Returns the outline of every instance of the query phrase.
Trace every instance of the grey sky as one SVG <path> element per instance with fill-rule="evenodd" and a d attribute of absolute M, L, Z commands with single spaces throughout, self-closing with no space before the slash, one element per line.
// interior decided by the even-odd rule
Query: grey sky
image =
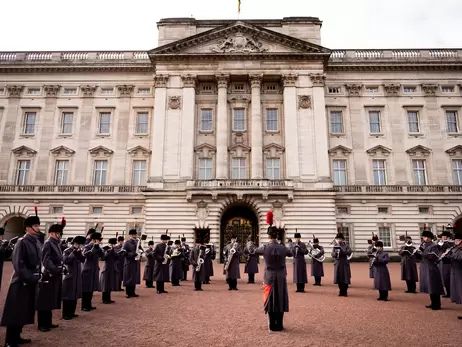
<path fill-rule="evenodd" d="M 0 51 L 47 50 L 148 50 L 157 46 L 157 30 L 156 23 L 160 18 L 173 17 L 193 17 L 197 19 L 237 19 L 237 0 L 77 0 L 73 1 L 59 0 L 0 0 L 1 26 Z M 318 17 L 323 21 L 322 34 L 322 45 L 329 48 L 425 48 L 462 47 L 462 0 L 242 0 L 240 19 L 281 18 L 287 16 L 311 16 Z"/>

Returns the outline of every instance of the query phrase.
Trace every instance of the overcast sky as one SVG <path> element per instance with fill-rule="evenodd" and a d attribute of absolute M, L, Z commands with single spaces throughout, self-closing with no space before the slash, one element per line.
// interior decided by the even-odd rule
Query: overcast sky
<path fill-rule="evenodd" d="M 72 1 L 60 0 L 0 0 L 1 28 L 0 51 L 63 50 L 147 50 L 157 47 L 157 30 L 156 23 L 160 18 L 175 17 L 193 17 L 197 19 L 238 19 L 237 0 L 76 0 Z M 323 22 L 322 31 L 322 45 L 331 49 L 340 48 L 425 48 L 462 47 L 462 0 L 242 0 L 240 19 L 276 19 L 288 16 L 311 16 L 320 18 Z"/>

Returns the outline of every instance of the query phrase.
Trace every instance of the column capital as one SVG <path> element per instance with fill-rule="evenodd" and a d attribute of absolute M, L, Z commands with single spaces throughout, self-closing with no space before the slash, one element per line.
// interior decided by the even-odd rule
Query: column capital
<path fill-rule="evenodd" d="M 195 88 L 197 81 L 197 76 L 189 74 L 185 75 L 182 75 L 181 78 L 183 82 L 183 87 L 186 88 Z"/>
<path fill-rule="evenodd" d="M 261 84 L 263 79 L 263 74 L 250 74 L 249 77 L 249 79 L 251 83 L 251 87 L 254 88 L 261 88 Z"/>
<path fill-rule="evenodd" d="M 298 78 L 298 75 L 296 74 L 285 74 L 280 78 L 282 78 L 283 86 L 286 87 L 295 87 L 295 84 Z"/>
<path fill-rule="evenodd" d="M 154 83 L 156 88 L 166 88 L 168 83 L 169 77 L 168 75 L 158 75 L 154 76 Z"/>
<path fill-rule="evenodd" d="M 438 89 L 438 85 L 434 84 L 422 84 L 421 86 L 426 96 L 435 96 Z"/>
<path fill-rule="evenodd" d="M 125 97 L 130 97 L 133 90 L 134 90 L 134 86 L 132 85 L 118 85 L 117 87 L 120 94 L 120 96 Z"/>
<path fill-rule="evenodd" d="M 323 87 L 325 86 L 326 76 L 325 74 L 319 73 L 317 74 L 310 74 L 310 78 L 314 87 Z"/>
<path fill-rule="evenodd" d="M 401 85 L 399 84 L 386 84 L 383 86 L 387 96 L 398 96 L 399 93 L 401 89 Z"/>
<path fill-rule="evenodd" d="M 83 94 L 83 97 L 93 97 L 95 92 L 97 88 L 97 86 L 85 85 L 84 85 L 80 87 Z"/>
<path fill-rule="evenodd" d="M 218 88 L 227 88 L 228 86 L 229 81 L 230 77 L 229 74 L 218 74 L 214 77 L 216 77 Z"/>
<path fill-rule="evenodd" d="M 47 98 L 48 97 L 57 97 L 59 91 L 61 87 L 60 85 L 45 85 L 43 87 Z"/>
<path fill-rule="evenodd" d="M 8 91 L 8 97 L 13 98 L 19 98 L 23 89 L 24 89 L 24 86 L 20 85 L 7 85 L 6 88 Z"/>

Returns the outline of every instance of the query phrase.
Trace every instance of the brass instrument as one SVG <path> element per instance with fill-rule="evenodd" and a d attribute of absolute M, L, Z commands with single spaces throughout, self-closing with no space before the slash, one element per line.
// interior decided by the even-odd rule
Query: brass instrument
<path fill-rule="evenodd" d="M 170 247 L 170 246 L 167 245 L 169 244 L 165 244 L 166 248 L 165 246 L 165 249 L 163 257 L 164 259 L 162 263 L 163 265 L 167 264 L 167 263 L 170 258 L 169 254 L 168 256 L 168 251 Z"/>
<path fill-rule="evenodd" d="M 139 237 L 137 243 L 136 250 L 137 256 L 136 254 L 135 260 L 140 260 L 144 251 L 141 246 L 141 241 L 142 241 L 146 240 L 147 236 L 148 235 L 141 235 L 140 239 Z"/>
<path fill-rule="evenodd" d="M 452 252 L 455 247 L 456 249 L 457 245 L 455 244 L 449 248 L 438 257 L 437 261 L 435 261 L 435 264 L 438 264 Z"/>
<path fill-rule="evenodd" d="M 171 256 L 173 259 L 173 257 L 177 257 L 182 255 L 180 248 L 175 248 Z"/>
<path fill-rule="evenodd" d="M 300 241 L 296 241 L 295 246 L 294 244 L 295 252 L 294 257 L 297 258 L 299 249 L 300 247 Z"/>
<path fill-rule="evenodd" d="M 234 254 L 236 253 L 236 250 L 237 242 L 234 242 L 229 252 L 230 255 L 227 258 L 227 259 L 226 263 L 224 267 L 224 271 L 227 271 L 228 269 Z"/>
<path fill-rule="evenodd" d="M 197 271 L 195 272 L 200 272 L 202 264 L 204 264 L 205 261 L 204 260 L 201 256 L 203 253 L 203 252 L 202 248 L 199 248 L 198 260 L 197 265 L 195 270 Z"/>
<path fill-rule="evenodd" d="M 313 259 L 321 263 L 325 261 L 325 254 L 318 258 L 318 256 L 321 251 L 320 249 L 314 247 L 314 246 L 311 240 L 308 243 L 308 256 Z"/>

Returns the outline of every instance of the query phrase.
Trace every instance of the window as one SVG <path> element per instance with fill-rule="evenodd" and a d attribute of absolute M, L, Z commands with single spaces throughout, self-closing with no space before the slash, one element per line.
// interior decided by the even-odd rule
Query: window
<path fill-rule="evenodd" d="M 456 133 L 459 131 L 458 116 L 457 111 L 446 111 L 447 129 L 448 133 Z"/>
<path fill-rule="evenodd" d="M 270 158 L 266 160 L 266 174 L 268 179 L 275 180 L 279 180 L 280 178 L 280 159 L 278 158 Z"/>
<path fill-rule="evenodd" d="M 63 214 L 63 207 L 61 206 L 53 206 L 52 209 L 52 213 L 55 214 Z"/>
<path fill-rule="evenodd" d="M 149 125 L 149 120 L 148 113 L 146 112 L 138 112 L 136 116 L 136 123 L 135 134 L 146 134 L 148 133 Z"/>
<path fill-rule="evenodd" d="M 369 93 L 378 93 L 378 87 L 366 87 L 366 91 Z"/>
<path fill-rule="evenodd" d="M 382 240 L 383 242 L 384 247 L 392 247 L 391 240 L 391 231 L 389 227 L 380 227 L 379 226 L 378 231 L 379 240 Z"/>
<path fill-rule="evenodd" d="M 68 160 L 58 160 L 56 161 L 55 170 L 55 185 L 64 185 L 68 184 L 68 180 L 69 162 Z"/>
<path fill-rule="evenodd" d="M 458 160 L 453 160 L 453 174 L 454 184 L 457 185 L 462 185 L 462 159 L 456 159 Z"/>
<path fill-rule="evenodd" d="M 30 94 L 35 95 L 40 94 L 40 88 L 28 88 L 27 90 L 27 94 Z"/>
<path fill-rule="evenodd" d="M 72 133 L 73 121 L 73 116 L 74 116 L 73 112 L 63 112 L 61 116 L 61 120 L 60 131 L 61 134 L 70 134 Z"/>
<path fill-rule="evenodd" d="M 208 158 L 200 158 L 199 161 L 199 179 L 204 180 L 209 180 L 213 178 L 212 173 L 212 159 Z"/>
<path fill-rule="evenodd" d="M 374 185 L 386 185 L 387 183 L 386 165 L 386 161 L 384 160 L 374 160 L 372 161 L 373 165 L 373 171 Z"/>
<path fill-rule="evenodd" d="M 345 206 L 341 206 L 343 207 L 337 207 L 337 214 L 349 214 L 349 208 Z"/>
<path fill-rule="evenodd" d="M 404 87 L 404 92 L 407 93 L 415 93 L 417 90 L 417 88 L 415 87 Z"/>
<path fill-rule="evenodd" d="M 138 88 L 137 90 L 137 94 L 150 94 L 151 90 L 150 88 Z"/>
<path fill-rule="evenodd" d="M 102 88 L 101 91 L 102 94 L 113 94 L 113 88 Z"/>
<path fill-rule="evenodd" d="M 413 166 L 414 180 L 414 184 L 419 185 L 426 185 L 427 183 L 426 173 L 425 160 L 413 160 Z"/>
<path fill-rule="evenodd" d="M 232 179 L 246 179 L 246 159 L 244 158 L 233 158 L 232 165 Z"/>
<path fill-rule="evenodd" d="M 111 113 L 109 112 L 102 112 L 101 111 L 99 120 L 98 133 L 101 134 L 108 134 L 110 133 L 111 119 Z"/>
<path fill-rule="evenodd" d="M 147 165 L 147 161 L 145 160 L 134 160 L 133 163 L 133 172 L 132 185 L 137 186 L 141 186 L 146 185 L 147 181 L 146 174 Z"/>
<path fill-rule="evenodd" d="M 430 212 L 430 207 L 424 206 L 419 206 L 419 214 L 429 214 Z"/>
<path fill-rule="evenodd" d="M 245 109 L 243 108 L 235 108 L 237 109 L 233 109 L 233 131 L 245 131 Z"/>
<path fill-rule="evenodd" d="M 210 132 L 213 131 L 213 114 L 212 109 L 201 109 L 200 116 L 200 131 L 206 132 Z"/>
<path fill-rule="evenodd" d="M 266 130 L 269 131 L 278 131 L 278 109 L 266 109 Z"/>
<path fill-rule="evenodd" d="M 346 241 L 349 245 L 351 240 L 350 235 L 350 227 L 346 225 L 342 224 L 338 224 L 337 227 L 337 231 L 338 233 L 342 233 Z"/>
<path fill-rule="evenodd" d="M 341 88 L 339 87 L 328 87 L 328 93 L 331 94 L 340 94 L 341 92 Z"/>
<path fill-rule="evenodd" d="M 343 119 L 343 115 L 341 111 L 334 111 L 330 112 L 331 129 L 331 133 L 344 133 Z"/>
<path fill-rule="evenodd" d="M 420 132 L 420 128 L 419 115 L 417 111 L 409 111 L 407 112 L 408 120 L 408 128 L 410 133 L 418 133 Z"/>
<path fill-rule="evenodd" d="M 4 94 L 4 90 L 5 92 L 4 88 L 0 87 L 0 94 Z"/>
<path fill-rule="evenodd" d="M 389 212 L 389 208 L 387 207 L 378 207 L 378 214 L 388 214 Z"/>
<path fill-rule="evenodd" d="M 73 95 L 77 94 L 77 89 L 75 88 L 65 88 L 63 92 L 63 94 L 68 95 Z"/>
<path fill-rule="evenodd" d="M 445 93 L 453 93 L 455 91 L 455 87 L 453 86 L 442 86 L 441 89 L 442 92 Z"/>
<path fill-rule="evenodd" d="M 333 163 L 334 184 L 335 185 L 346 185 L 347 183 L 347 167 L 346 160 L 334 160 Z"/>
<path fill-rule="evenodd" d="M 29 179 L 30 167 L 31 163 L 30 160 L 19 160 L 17 164 L 17 169 L 15 183 L 17 185 L 24 185 L 28 184 Z"/>
<path fill-rule="evenodd" d="M 140 206 L 134 206 L 136 207 L 131 207 L 131 214 L 140 214 L 142 213 L 142 209 L 144 209 Z"/>
<path fill-rule="evenodd" d="M 266 90 L 269 91 L 277 91 L 278 89 L 278 85 L 276 84 L 266 84 L 265 87 Z"/>
<path fill-rule="evenodd" d="M 96 207 L 92 207 L 92 213 L 95 214 L 102 214 L 103 212 L 103 207 L 98 206 Z"/>
<path fill-rule="evenodd" d="M 244 91 L 245 89 L 245 88 L 244 84 L 234 84 L 234 90 L 237 91 Z"/>
<path fill-rule="evenodd" d="M 93 185 L 105 185 L 107 182 L 107 170 L 108 162 L 105 160 L 95 160 L 94 164 Z"/>
<path fill-rule="evenodd" d="M 203 84 L 202 87 L 202 91 L 210 92 L 213 91 L 213 87 L 212 84 Z"/>
<path fill-rule="evenodd" d="M 24 134 L 33 134 L 35 133 L 36 117 L 36 112 L 26 112 L 24 116 L 23 133 Z"/>
<path fill-rule="evenodd" d="M 381 133 L 382 131 L 381 125 L 380 112 L 378 111 L 369 111 L 369 117 L 370 133 Z"/>

